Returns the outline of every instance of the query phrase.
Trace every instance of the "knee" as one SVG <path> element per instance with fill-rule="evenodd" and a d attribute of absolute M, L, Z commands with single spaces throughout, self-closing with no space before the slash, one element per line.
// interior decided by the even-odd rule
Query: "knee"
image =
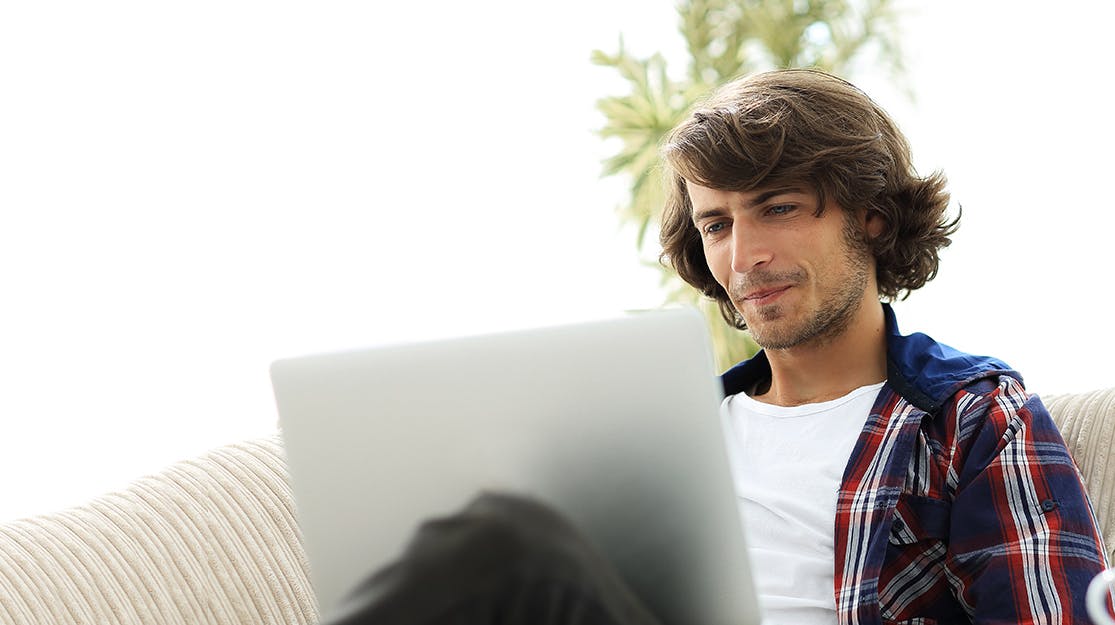
<path fill-rule="evenodd" d="M 353 592 L 333 624 L 435 622 L 456 610 L 464 623 L 475 613 L 522 616 L 506 622 L 540 622 L 544 619 L 521 615 L 565 609 L 583 612 L 586 601 L 597 606 L 600 600 L 591 598 L 594 563 L 593 551 L 569 522 L 553 509 L 535 499 L 499 494 L 480 495 L 458 513 L 423 524 L 399 560 L 374 575 Z"/>
<path fill-rule="evenodd" d="M 485 493 L 472 500 L 460 513 L 428 522 L 421 526 L 409 551 L 419 561 L 447 564 L 483 577 L 504 573 L 542 578 L 561 578 L 576 570 L 588 549 L 571 523 L 556 511 L 537 499 L 499 493 Z"/>

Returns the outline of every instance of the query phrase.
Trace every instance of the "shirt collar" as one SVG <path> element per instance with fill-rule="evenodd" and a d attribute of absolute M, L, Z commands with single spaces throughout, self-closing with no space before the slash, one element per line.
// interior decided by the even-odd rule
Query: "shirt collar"
<path fill-rule="evenodd" d="M 960 388 L 979 378 L 1007 375 L 1022 382 L 1022 377 L 1004 362 L 994 358 L 967 354 L 937 341 L 922 333 L 901 335 L 893 308 L 884 302 L 887 339 L 888 385 L 913 405 L 931 414 L 935 413 Z M 770 378 L 770 364 L 764 351 L 760 351 L 753 357 L 734 366 L 721 375 L 725 395 L 733 395 L 745 391 Z"/>

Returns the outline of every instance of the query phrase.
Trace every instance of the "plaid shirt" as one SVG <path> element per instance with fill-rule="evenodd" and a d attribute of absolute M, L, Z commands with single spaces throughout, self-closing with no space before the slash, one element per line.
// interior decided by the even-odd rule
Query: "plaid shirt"
<path fill-rule="evenodd" d="M 884 304 L 887 322 L 888 376 L 848 462 L 838 496 L 835 529 L 834 589 L 838 619 L 841 624 L 911 623 L 1088 623 L 1083 600 L 1089 580 L 1106 566 L 1102 540 L 1077 469 L 1049 413 L 1036 396 L 1027 395 L 1019 375 L 997 360 L 963 354 L 920 334 L 900 335 L 892 309 Z M 769 376 L 770 366 L 763 353 L 730 369 L 723 377 L 726 394 L 736 394 Z"/>

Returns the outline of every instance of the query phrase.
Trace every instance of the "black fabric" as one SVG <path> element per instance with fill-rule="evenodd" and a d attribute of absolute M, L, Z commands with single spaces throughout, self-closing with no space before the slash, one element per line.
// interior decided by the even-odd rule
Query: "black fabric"
<path fill-rule="evenodd" d="M 322 625 L 426 625 L 430 624 L 463 625 L 499 624 L 504 625 L 659 625 L 657 621 L 619 578 L 613 567 L 580 536 L 568 521 L 538 501 L 498 494 L 483 494 L 458 514 L 423 524 L 399 560 L 371 576 L 350 594 L 337 613 L 322 620 Z"/>

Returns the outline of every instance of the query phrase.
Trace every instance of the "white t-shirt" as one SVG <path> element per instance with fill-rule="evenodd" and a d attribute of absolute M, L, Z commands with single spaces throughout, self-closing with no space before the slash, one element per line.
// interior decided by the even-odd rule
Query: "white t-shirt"
<path fill-rule="evenodd" d="M 729 454 L 765 625 L 836 624 L 834 589 L 834 527 L 838 489 L 852 450 L 883 383 L 858 388 L 843 397 L 826 402 L 789 407 L 764 404 L 742 393 L 725 398 L 722 409 L 728 440 Z"/>

